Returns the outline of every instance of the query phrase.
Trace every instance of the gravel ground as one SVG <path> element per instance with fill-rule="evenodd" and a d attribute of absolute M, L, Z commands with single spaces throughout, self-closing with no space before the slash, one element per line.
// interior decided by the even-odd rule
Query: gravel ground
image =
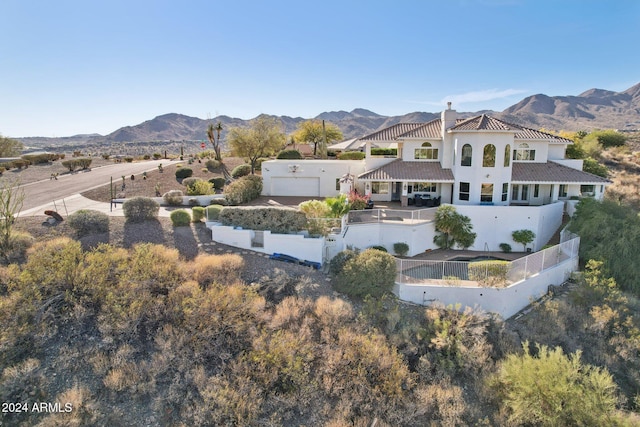
<path fill-rule="evenodd" d="M 18 169 L 14 168 L 4 172 L 0 177 L 0 183 L 5 182 L 13 182 L 17 180 L 20 184 L 25 184 L 50 179 L 51 174 L 57 173 L 60 175 L 68 174 L 69 170 L 62 165 L 61 162 L 68 159 L 72 159 L 71 154 L 66 154 L 65 159 L 46 164 L 32 165 L 26 168 Z M 113 164 L 114 160 L 106 160 L 101 157 L 92 157 L 92 162 L 91 167 L 94 168 L 110 164 Z"/>
<path fill-rule="evenodd" d="M 243 257 L 245 265 L 242 277 L 246 283 L 261 283 L 264 277 L 274 277 L 280 270 L 286 272 L 289 276 L 300 279 L 296 281 L 298 285 L 296 290 L 300 296 L 316 298 L 322 295 L 337 296 L 331 286 L 329 276 L 320 271 L 311 268 L 268 259 L 268 255 L 224 245 L 211 240 L 211 232 L 203 223 L 193 224 L 189 227 L 173 227 L 169 218 L 160 218 L 156 221 L 149 221 L 137 224 L 129 224 L 121 217 L 110 217 L 110 227 L 108 233 L 95 234 L 79 239 L 86 250 L 100 243 L 109 243 L 119 247 L 129 248 L 138 243 L 147 242 L 160 244 L 177 249 L 183 258 L 188 261 L 203 253 L 215 254 L 236 253 Z M 39 241 L 65 236 L 75 239 L 75 234 L 65 221 L 54 226 L 43 225 L 46 216 L 17 218 L 15 229 L 28 232 Z"/>

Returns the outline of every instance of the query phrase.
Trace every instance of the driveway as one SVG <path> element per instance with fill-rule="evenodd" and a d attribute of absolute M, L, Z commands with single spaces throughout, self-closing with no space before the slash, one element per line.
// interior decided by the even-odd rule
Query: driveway
<path fill-rule="evenodd" d="M 134 163 L 121 163 L 94 168 L 88 171 L 80 171 L 69 174 L 60 175 L 57 180 L 48 180 L 31 183 L 20 186 L 24 189 L 25 197 L 22 209 L 24 211 L 32 209 L 40 206 L 49 205 L 54 201 L 64 199 L 83 192 L 109 183 L 111 177 L 116 183 L 120 180 L 122 175 L 129 176 L 133 174 L 138 175 L 145 171 L 150 171 L 156 169 L 159 163 L 166 165 L 170 162 L 165 159 L 160 160 L 152 160 Z"/>

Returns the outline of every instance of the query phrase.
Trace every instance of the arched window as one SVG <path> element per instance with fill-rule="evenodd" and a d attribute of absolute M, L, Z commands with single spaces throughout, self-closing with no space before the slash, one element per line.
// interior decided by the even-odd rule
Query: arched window
<path fill-rule="evenodd" d="M 484 148 L 483 157 L 483 167 L 494 167 L 495 165 L 496 149 L 495 145 L 491 144 L 487 144 Z"/>
<path fill-rule="evenodd" d="M 518 148 L 514 150 L 513 156 L 513 160 L 524 161 L 535 161 L 535 150 L 529 149 L 528 144 L 524 143 L 520 143 Z"/>
<path fill-rule="evenodd" d="M 511 154 L 510 151 L 511 151 L 510 144 L 508 144 L 505 146 L 504 159 L 504 167 L 508 167 L 510 163 L 510 158 Z"/>
<path fill-rule="evenodd" d="M 416 148 L 414 152 L 414 159 L 438 160 L 438 148 L 432 148 L 432 144 L 428 142 L 424 142 L 421 146 L 421 148 Z"/>
<path fill-rule="evenodd" d="M 461 162 L 461 166 L 471 166 L 472 162 L 472 149 L 471 145 L 467 144 L 464 144 L 462 148 Z"/>

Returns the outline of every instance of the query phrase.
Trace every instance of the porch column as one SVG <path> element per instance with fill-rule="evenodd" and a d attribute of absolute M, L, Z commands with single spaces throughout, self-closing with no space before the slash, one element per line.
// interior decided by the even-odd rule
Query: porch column
<path fill-rule="evenodd" d="M 408 184 L 405 180 L 404 182 L 402 182 L 401 202 L 401 207 L 407 207 L 408 205 Z"/>
<path fill-rule="evenodd" d="M 559 200 L 559 191 L 560 185 L 556 183 L 557 184 L 552 184 L 552 191 L 551 202 L 553 203 Z"/>

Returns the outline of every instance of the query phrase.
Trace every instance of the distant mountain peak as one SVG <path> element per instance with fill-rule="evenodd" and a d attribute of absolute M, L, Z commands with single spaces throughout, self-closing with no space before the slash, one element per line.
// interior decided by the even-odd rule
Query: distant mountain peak
<path fill-rule="evenodd" d="M 352 109 L 351 114 L 354 115 L 364 117 L 382 117 L 382 116 L 369 110 L 361 108 L 357 108 L 353 110 Z"/>

